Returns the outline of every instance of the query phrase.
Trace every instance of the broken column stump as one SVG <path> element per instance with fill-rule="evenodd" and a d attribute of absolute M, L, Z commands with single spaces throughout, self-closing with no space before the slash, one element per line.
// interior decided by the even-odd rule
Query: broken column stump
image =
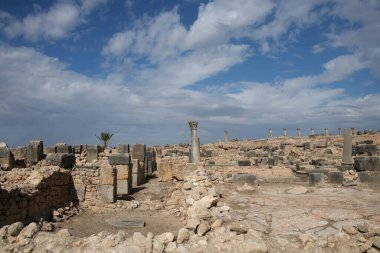
<path fill-rule="evenodd" d="M 30 141 L 27 147 L 27 165 L 30 166 L 31 166 L 37 163 L 44 158 L 43 151 L 43 142 L 39 140 L 34 140 L 36 141 Z"/>

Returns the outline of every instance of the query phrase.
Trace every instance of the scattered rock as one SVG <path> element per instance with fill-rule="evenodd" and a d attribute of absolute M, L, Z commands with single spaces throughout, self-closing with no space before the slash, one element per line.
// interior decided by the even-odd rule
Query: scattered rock
<path fill-rule="evenodd" d="M 190 230 L 195 231 L 198 225 L 200 224 L 200 220 L 195 218 L 190 218 L 192 219 L 187 220 L 186 226 L 185 227 Z"/>
<path fill-rule="evenodd" d="M 364 233 L 368 233 L 369 231 L 368 224 L 366 223 L 362 223 L 364 224 L 358 224 L 355 226 L 358 230 L 359 232 Z"/>
<path fill-rule="evenodd" d="M 197 234 L 200 236 L 204 236 L 210 229 L 210 228 L 209 224 L 204 222 L 205 223 L 202 223 L 198 226 L 197 230 Z"/>
<path fill-rule="evenodd" d="M 41 231 L 44 231 L 49 232 L 54 230 L 54 225 L 52 223 L 45 221 L 44 220 L 41 227 Z"/>
<path fill-rule="evenodd" d="M 246 228 L 236 225 L 234 225 L 230 227 L 230 231 L 235 232 L 239 235 L 240 234 L 246 234 L 248 230 Z"/>
<path fill-rule="evenodd" d="M 192 183 L 188 182 L 186 182 L 186 184 L 185 182 L 183 186 L 184 190 L 191 190 L 192 188 Z"/>
<path fill-rule="evenodd" d="M 8 227 L 8 235 L 11 236 L 18 236 L 19 232 L 20 233 L 24 226 L 22 222 L 16 222 L 12 224 Z"/>
<path fill-rule="evenodd" d="M 376 236 L 374 240 L 373 241 L 373 246 L 380 250 L 380 236 Z"/>
<path fill-rule="evenodd" d="M 218 219 L 216 220 L 212 223 L 211 228 L 214 229 L 222 226 L 223 222 L 221 219 Z"/>
<path fill-rule="evenodd" d="M 39 226 L 34 222 L 33 222 L 29 224 L 29 225 L 22 229 L 18 236 L 18 237 L 23 238 L 32 238 L 39 230 Z"/>
<path fill-rule="evenodd" d="M 185 242 L 189 239 L 190 235 L 189 230 L 185 228 L 181 228 L 178 233 L 177 239 L 177 243 L 181 243 Z"/>
<path fill-rule="evenodd" d="M 365 252 L 372 247 L 372 242 L 370 241 L 368 241 L 364 243 L 359 247 L 361 248 L 359 248 L 361 252 Z"/>
<path fill-rule="evenodd" d="M 5 239 L 7 238 L 9 225 L 7 225 L 3 226 L 0 230 L 0 241 L 1 239 Z"/>
<path fill-rule="evenodd" d="M 358 233 L 358 231 L 354 226 L 350 226 L 346 225 L 348 226 L 342 226 L 342 230 L 348 234 L 350 235 L 354 235 Z"/>

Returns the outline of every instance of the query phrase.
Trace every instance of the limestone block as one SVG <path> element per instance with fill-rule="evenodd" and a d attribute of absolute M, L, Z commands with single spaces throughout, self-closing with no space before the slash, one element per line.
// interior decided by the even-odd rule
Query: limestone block
<path fill-rule="evenodd" d="M 239 160 L 238 162 L 238 166 L 250 166 L 251 164 L 252 163 L 248 160 Z"/>
<path fill-rule="evenodd" d="M 325 174 L 323 173 L 309 173 L 309 185 L 312 186 L 316 186 L 322 183 L 324 183 L 324 182 L 326 178 Z"/>
<path fill-rule="evenodd" d="M 134 144 L 131 151 L 132 159 L 138 159 L 140 161 L 144 161 L 145 157 L 146 148 L 145 144 Z"/>
<path fill-rule="evenodd" d="M 377 145 L 373 144 L 360 144 L 354 147 L 354 155 L 359 154 L 359 155 L 363 154 L 367 154 L 371 156 L 376 154 L 377 150 Z"/>
<path fill-rule="evenodd" d="M 256 151 L 255 150 L 251 150 L 247 152 L 246 151 L 245 156 L 248 158 L 256 157 Z"/>
<path fill-rule="evenodd" d="M 343 173 L 339 171 L 332 171 L 328 173 L 328 182 L 332 184 L 335 184 L 342 185 L 344 180 Z"/>
<path fill-rule="evenodd" d="M 152 161 L 148 160 L 147 162 L 146 160 L 147 166 L 147 174 L 148 176 L 152 175 L 152 174 L 154 170 L 153 171 L 154 167 L 153 169 L 154 163 L 154 161 Z"/>
<path fill-rule="evenodd" d="M 117 153 L 128 153 L 130 152 L 130 148 L 129 144 L 119 144 L 116 149 Z"/>
<path fill-rule="evenodd" d="M 314 143 L 310 142 L 306 142 L 305 144 L 304 142 L 304 150 L 313 150 L 315 147 Z"/>
<path fill-rule="evenodd" d="M 144 173 L 144 177 L 147 178 L 148 174 L 148 161 L 146 160 L 146 156 L 145 159 L 143 163 Z"/>
<path fill-rule="evenodd" d="M 15 162 L 15 166 L 18 167 L 26 167 L 27 157 L 27 147 L 25 146 L 18 146 L 20 147 L 13 148 L 12 151 L 14 158 Z"/>
<path fill-rule="evenodd" d="M 131 183 L 129 183 L 133 181 L 131 180 L 128 179 L 124 180 L 117 180 L 117 195 L 127 195 L 131 193 L 132 187 Z"/>
<path fill-rule="evenodd" d="M 104 166 L 100 168 L 100 176 L 101 184 L 104 185 L 115 185 L 116 183 L 117 170 L 110 166 Z"/>
<path fill-rule="evenodd" d="M 278 155 L 277 155 L 272 156 L 274 157 L 268 158 L 268 165 L 271 166 L 276 166 L 278 165 L 279 157 Z"/>
<path fill-rule="evenodd" d="M 256 175 L 252 174 L 235 174 L 232 179 L 236 184 L 240 185 L 244 185 L 246 183 L 250 185 L 255 185 L 256 177 Z"/>
<path fill-rule="evenodd" d="M 133 177 L 132 178 L 133 182 L 132 186 L 135 187 L 136 187 L 144 183 L 145 182 L 144 167 L 144 162 L 138 162 L 140 161 L 136 159 L 132 159 L 132 173 Z"/>
<path fill-rule="evenodd" d="M 83 202 L 85 199 L 86 185 L 80 184 L 75 184 L 74 189 L 75 187 L 75 192 L 77 197 L 80 202 Z"/>
<path fill-rule="evenodd" d="M 130 164 L 130 155 L 126 153 L 118 153 L 114 154 L 110 154 L 108 158 L 109 160 L 109 164 L 112 165 L 126 165 Z"/>
<path fill-rule="evenodd" d="M 57 151 L 56 147 L 44 147 L 43 149 L 43 153 L 46 155 L 50 153 L 57 153 Z"/>
<path fill-rule="evenodd" d="M 116 165 L 117 175 L 117 180 L 124 180 L 129 178 L 129 176 L 132 176 L 132 165 L 130 164 L 126 165 Z"/>
<path fill-rule="evenodd" d="M 56 147 L 56 152 L 59 153 L 72 153 L 72 148 L 71 146 L 64 143 L 57 143 L 55 147 Z"/>
<path fill-rule="evenodd" d="M 158 181 L 165 182 L 170 181 L 172 180 L 173 172 L 173 163 L 170 161 L 166 160 L 162 160 L 158 165 Z"/>
<path fill-rule="evenodd" d="M 49 153 L 46 158 L 46 161 L 47 165 L 58 166 L 66 169 L 73 168 L 75 164 L 75 156 L 74 154 L 56 153 Z"/>
<path fill-rule="evenodd" d="M 155 157 L 157 158 L 161 158 L 162 156 L 162 149 L 160 148 L 154 148 L 155 153 Z"/>
<path fill-rule="evenodd" d="M 39 140 L 35 140 L 37 141 L 30 141 L 27 147 L 27 164 L 31 165 L 35 164 L 41 160 L 43 159 L 43 142 Z"/>
<path fill-rule="evenodd" d="M 96 161 L 98 159 L 98 155 L 100 151 L 100 147 L 97 145 L 88 145 L 87 148 L 87 161 L 90 162 Z"/>
<path fill-rule="evenodd" d="M 153 147 L 146 147 L 146 155 L 147 155 L 149 160 L 156 161 L 156 149 Z"/>
<path fill-rule="evenodd" d="M 0 143 L 0 168 L 8 170 L 10 170 L 13 168 L 14 164 L 14 159 L 13 155 L 11 151 L 5 143 Z"/>
<path fill-rule="evenodd" d="M 359 181 L 365 183 L 380 185 L 380 171 L 362 171 L 357 173 L 359 178 Z"/>
<path fill-rule="evenodd" d="M 116 187 L 113 185 L 97 185 L 97 190 L 99 199 L 103 202 L 108 203 L 112 203 L 116 201 Z"/>
<path fill-rule="evenodd" d="M 380 157 L 376 157 L 370 156 L 372 157 L 355 157 L 354 160 L 354 166 L 355 170 L 360 171 L 380 171 Z"/>
<path fill-rule="evenodd" d="M 73 148 L 73 153 L 77 154 L 81 154 L 83 151 L 83 145 L 74 145 Z"/>

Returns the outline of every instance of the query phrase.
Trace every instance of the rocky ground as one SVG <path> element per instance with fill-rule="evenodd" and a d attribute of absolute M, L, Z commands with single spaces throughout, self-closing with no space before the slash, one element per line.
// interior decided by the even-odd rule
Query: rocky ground
<path fill-rule="evenodd" d="M 88 211 L 82 212 L 77 216 L 63 222 L 52 223 L 44 221 L 29 224 L 25 226 L 19 222 L 0 228 L 0 252 L 176 252 L 180 253 L 191 252 L 364 252 L 372 253 L 380 252 L 380 187 L 361 184 L 352 184 L 336 186 L 329 184 L 322 184 L 311 187 L 302 175 L 294 173 L 293 167 L 298 170 L 308 170 L 307 157 L 330 157 L 325 160 L 325 165 L 333 167 L 339 165 L 338 158 L 342 150 L 339 145 L 328 145 L 324 142 L 312 155 L 310 149 L 302 153 L 295 145 L 283 150 L 281 165 L 276 171 L 276 166 L 252 168 L 236 167 L 236 159 L 247 159 L 246 153 L 251 152 L 237 143 L 212 145 L 205 147 L 214 150 L 216 157 L 211 158 L 217 162 L 217 166 L 209 166 L 207 159 L 198 165 L 190 164 L 182 165 L 183 180 L 162 183 L 154 179 L 149 181 L 138 189 L 127 199 L 120 199 L 114 204 L 115 208 L 92 213 Z M 252 172 L 253 170 L 264 169 L 262 176 L 273 180 L 257 180 L 253 183 L 240 184 L 233 180 L 233 174 L 240 172 Z M 145 228 L 118 227 L 117 222 L 121 223 L 125 219 L 145 222 Z M 296 152 L 301 153 L 295 159 L 305 163 L 304 168 L 293 164 L 289 155 Z M 283 182 L 278 178 L 286 178 Z"/>

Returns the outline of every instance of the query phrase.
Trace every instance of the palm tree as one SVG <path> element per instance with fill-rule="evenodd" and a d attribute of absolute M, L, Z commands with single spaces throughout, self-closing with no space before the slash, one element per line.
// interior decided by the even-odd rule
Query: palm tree
<path fill-rule="evenodd" d="M 95 135 L 99 140 L 103 142 L 104 146 L 104 148 L 107 148 L 108 147 L 108 143 L 114 134 L 112 134 L 108 132 L 102 132 L 101 131 L 100 136 Z"/>

